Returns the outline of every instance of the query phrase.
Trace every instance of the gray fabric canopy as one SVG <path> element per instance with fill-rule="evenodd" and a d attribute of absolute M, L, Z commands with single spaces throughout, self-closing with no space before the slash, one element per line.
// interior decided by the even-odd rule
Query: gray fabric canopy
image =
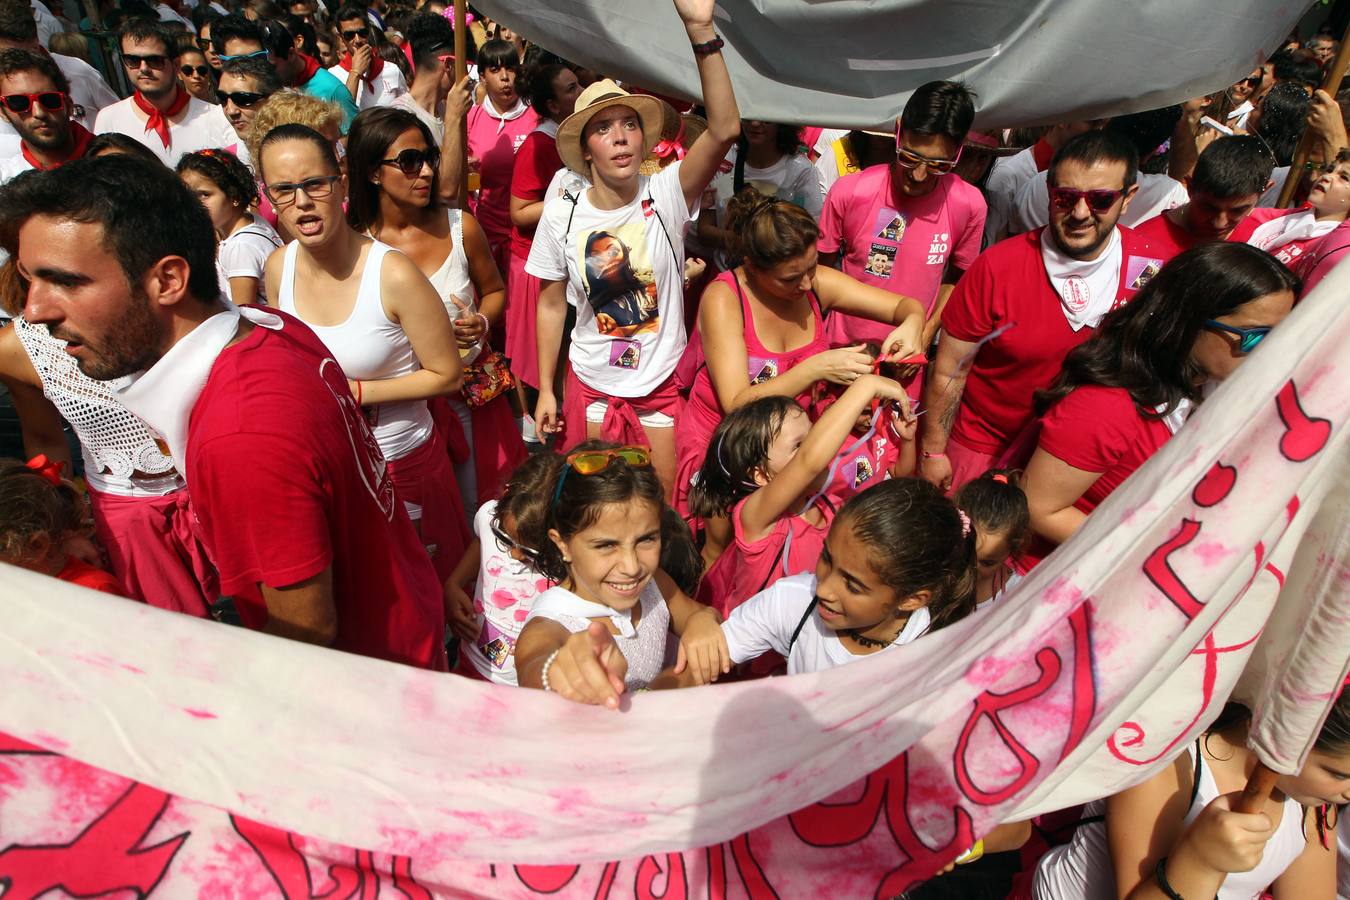
<path fill-rule="evenodd" d="M 1308 8 L 1307 0 L 813 0 L 722 0 L 715 24 L 727 43 L 726 54 L 743 116 L 789 124 L 861 127 L 895 120 L 914 87 L 936 79 L 964 79 L 978 92 L 978 127 L 1039 124 L 1156 108 L 1228 86 L 1260 64 Z M 546 48 L 613 77 L 676 96 L 698 98 L 697 72 L 684 30 L 672 5 L 664 0 L 475 0 L 475 5 Z"/>

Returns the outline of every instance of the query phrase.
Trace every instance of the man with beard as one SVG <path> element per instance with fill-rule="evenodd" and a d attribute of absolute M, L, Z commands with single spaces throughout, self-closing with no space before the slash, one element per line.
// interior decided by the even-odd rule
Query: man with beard
<path fill-rule="evenodd" d="M 294 319 L 255 308 L 221 306 L 215 266 L 215 236 L 207 211 L 173 172 L 128 156 L 79 160 L 49 172 L 24 174 L 0 189 L 0 239 L 17 256 L 20 272 L 30 285 L 24 312 L 29 323 L 46 326 L 88 377 L 101 381 L 132 376 L 117 397 L 159 435 L 186 480 L 197 529 L 218 570 L 221 591 L 234 597 L 243 624 L 283 637 L 416 666 L 444 670 L 444 615 L 440 585 L 413 525 L 395 497 L 383 460 L 340 367 L 310 330 Z"/>
<path fill-rule="evenodd" d="M 247 147 L 251 122 L 257 111 L 270 96 L 282 89 L 282 85 L 274 67 L 264 59 L 241 58 L 223 62 L 217 90 L 217 95 L 227 118 L 238 137 L 237 144 L 224 146 L 246 164 L 252 166 Z"/>
<path fill-rule="evenodd" d="M 118 97 L 109 87 L 98 70 L 84 60 L 71 56 L 48 52 L 39 41 L 39 26 L 34 17 L 35 8 L 25 0 L 0 0 L 0 50 L 19 49 L 28 50 L 49 56 L 61 70 L 70 87 L 69 93 L 75 108 L 73 119 L 86 126 L 92 124 L 101 109 L 118 101 Z"/>
<path fill-rule="evenodd" d="M 983 472 L 1004 455 L 1033 419 L 1033 393 L 1050 385 L 1069 350 L 1086 340 L 1107 311 L 1128 300 L 1160 263 L 1129 230 L 1117 224 L 1136 192 L 1137 153 L 1130 140 L 1114 132 L 1097 130 L 1078 135 L 1057 151 L 1049 167 L 1050 225 L 1001 242 L 980 255 L 954 291 L 944 313 L 937 357 L 925 387 L 919 473 L 934 484 L 952 491 Z"/>
<path fill-rule="evenodd" d="M 70 95 L 70 87 L 63 73 L 47 55 L 28 50 L 0 49 L 0 114 L 17 132 L 21 139 L 20 153 L 13 157 L 0 159 L 0 184 L 22 172 L 32 169 L 50 169 L 82 156 L 93 135 L 72 119 L 73 105 Z"/>
<path fill-rule="evenodd" d="M 94 129 L 96 134 L 116 132 L 129 136 L 146 146 L 169 167 L 175 166 L 181 156 L 198 150 L 221 147 L 235 142 L 234 132 L 220 107 L 189 96 L 177 78 L 177 43 L 162 24 L 142 19 L 130 19 L 118 34 L 121 60 L 135 89 L 133 96 L 100 110 Z"/>

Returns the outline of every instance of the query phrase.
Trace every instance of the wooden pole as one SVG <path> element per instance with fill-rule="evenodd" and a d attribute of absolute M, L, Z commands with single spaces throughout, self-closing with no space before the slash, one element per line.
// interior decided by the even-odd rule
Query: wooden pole
<path fill-rule="evenodd" d="M 1311 129 L 1305 128 L 1291 163 L 1290 169 L 1276 204 L 1278 208 L 1288 208 L 1300 182 L 1313 145 L 1314 139 Z M 1342 38 L 1339 51 L 1332 64 L 1327 70 L 1321 88 L 1335 98 L 1350 62 L 1350 26 L 1348 26 Z"/>
<path fill-rule="evenodd" d="M 1280 774 L 1272 770 L 1259 761 L 1250 776 L 1234 811 L 1242 813 L 1251 814 L 1261 811 Z"/>
<path fill-rule="evenodd" d="M 456 85 L 467 75 L 468 62 L 467 57 L 467 0 L 453 0 L 454 28 L 454 52 L 455 56 L 454 77 Z M 462 154 L 464 158 L 460 166 L 460 172 L 458 205 L 461 210 L 468 209 L 468 171 L 467 116 L 460 122 Z"/>

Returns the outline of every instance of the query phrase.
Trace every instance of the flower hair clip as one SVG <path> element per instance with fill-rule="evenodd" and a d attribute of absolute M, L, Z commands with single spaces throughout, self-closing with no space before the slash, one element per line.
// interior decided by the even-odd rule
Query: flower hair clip
<path fill-rule="evenodd" d="M 957 506 L 957 511 L 962 523 L 962 536 L 967 537 L 970 535 L 972 526 L 971 521 L 967 513 Z"/>
<path fill-rule="evenodd" d="M 27 460 L 26 467 L 47 481 L 54 487 L 60 487 L 62 483 L 62 473 L 65 463 L 51 460 L 44 453 Z"/>

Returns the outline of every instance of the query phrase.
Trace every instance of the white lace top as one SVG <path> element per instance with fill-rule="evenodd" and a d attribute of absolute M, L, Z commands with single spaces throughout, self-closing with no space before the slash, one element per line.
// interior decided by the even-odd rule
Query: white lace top
<path fill-rule="evenodd" d="M 74 358 L 65 351 L 65 342 L 51 336 L 45 325 L 27 323 L 22 316 L 13 319 L 13 326 L 39 377 L 45 395 L 74 429 L 82 447 L 86 482 L 96 490 L 123 496 L 160 496 L 184 488 L 184 483 L 175 470 L 173 460 L 161 450 L 149 428 L 116 398 L 115 390 L 125 379 L 104 382 L 92 379 L 81 372 Z M 142 473 L 142 477 L 133 477 L 134 472 Z"/>
<path fill-rule="evenodd" d="M 535 599 L 527 621 L 541 617 L 556 621 L 573 634 L 586 631 L 592 618 L 607 616 L 616 622 L 623 633 L 614 636 L 614 640 L 629 665 L 624 685 L 630 691 L 643 689 L 660 674 L 665 665 L 667 642 L 670 631 L 670 616 L 665 602 L 653 578 L 645 587 L 640 598 L 641 609 L 640 620 L 634 629 L 627 614 L 618 616 L 607 607 L 588 601 L 561 587 L 550 588 Z"/>

